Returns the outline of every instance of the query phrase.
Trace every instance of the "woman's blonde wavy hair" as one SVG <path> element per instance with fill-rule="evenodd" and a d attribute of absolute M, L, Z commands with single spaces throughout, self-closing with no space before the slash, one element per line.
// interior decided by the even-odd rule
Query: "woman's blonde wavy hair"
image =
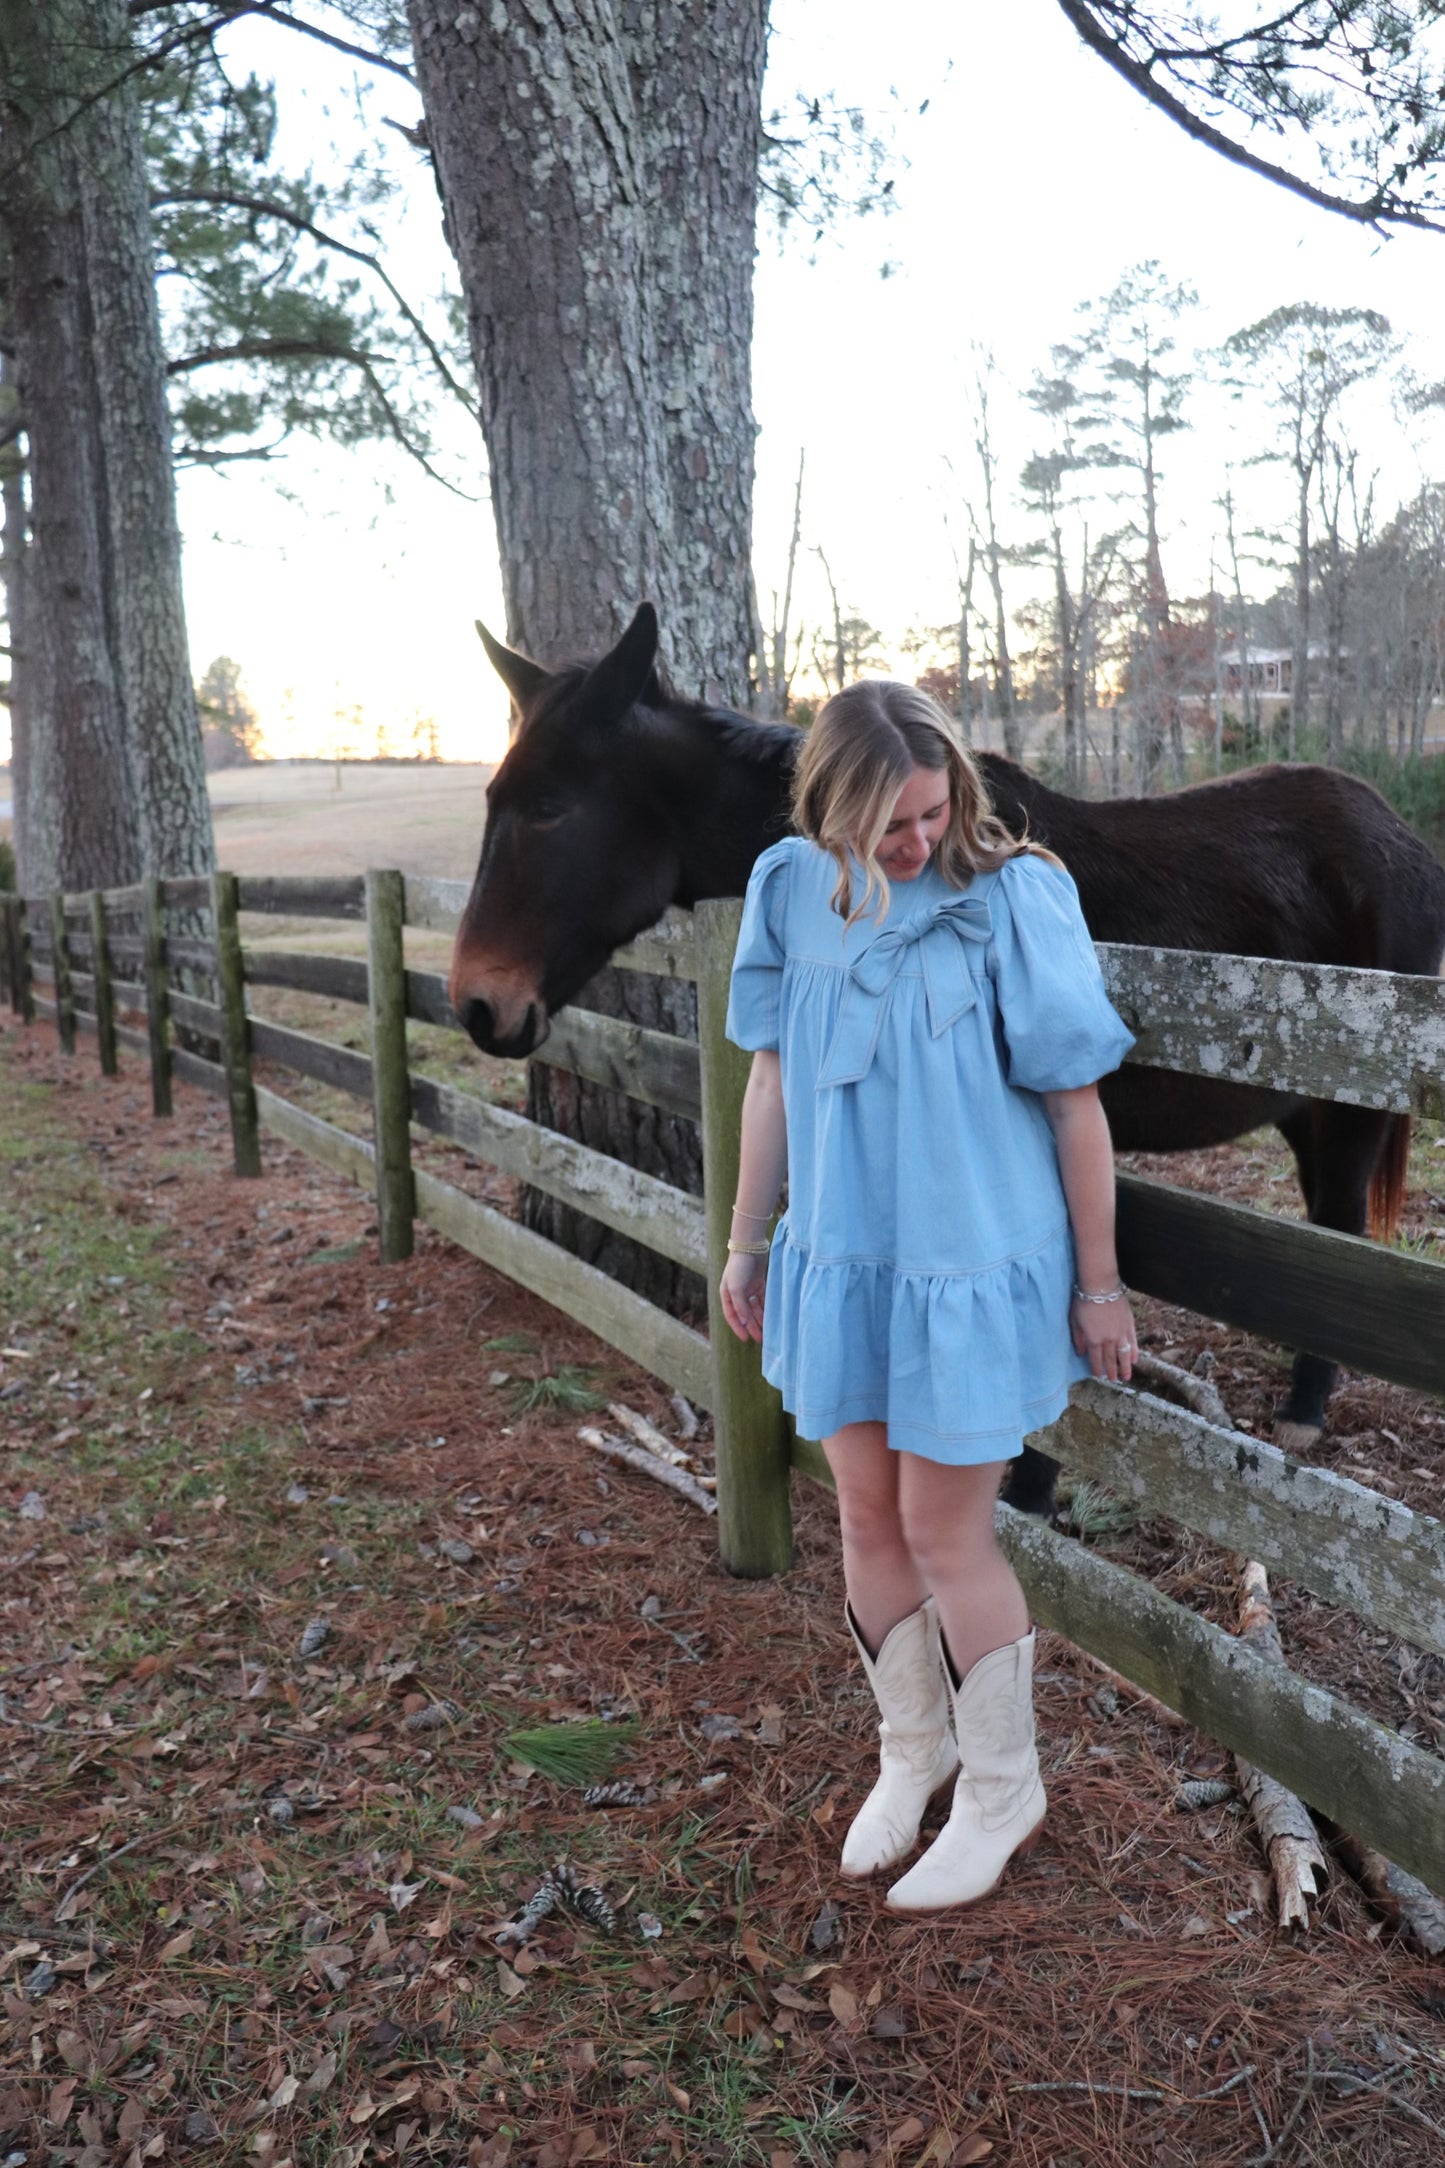
<path fill-rule="evenodd" d="M 951 816 L 933 855 L 948 884 L 964 889 L 976 873 L 994 870 L 1013 857 L 1027 852 L 1060 863 L 1051 851 L 1012 834 L 994 812 L 984 779 L 944 709 L 920 688 L 895 680 L 864 680 L 829 698 L 809 729 L 795 769 L 792 807 L 795 829 L 831 854 L 840 874 L 831 904 L 850 926 L 874 904 L 880 919 L 889 908 L 890 886 L 876 855 L 901 790 L 915 768 L 948 775 Z M 851 855 L 859 859 L 867 878 L 862 898 L 853 901 Z"/>

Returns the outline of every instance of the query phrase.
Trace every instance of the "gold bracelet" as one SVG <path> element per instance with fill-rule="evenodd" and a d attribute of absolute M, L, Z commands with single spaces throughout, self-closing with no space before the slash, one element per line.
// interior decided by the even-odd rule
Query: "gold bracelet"
<path fill-rule="evenodd" d="M 727 1243 L 728 1254 L 739 1254 L 753 1256 L 766 1256 L 770 1254 L 771 1243 L 767 1240 L 751 1243 L 739 1243 L 730 1239 Z"/>
<path fill-rule="evenodd" d="M 740 1217 L 764 1224 L 772 1217 L 771 1213 L 751 1213 L 736 1205 L 732 1207 L 733 1216 Z"/>

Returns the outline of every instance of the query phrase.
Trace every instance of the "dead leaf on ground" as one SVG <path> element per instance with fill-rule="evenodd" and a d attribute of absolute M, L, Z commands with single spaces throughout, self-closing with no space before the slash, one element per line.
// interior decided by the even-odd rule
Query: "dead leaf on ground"
<path fill-rule="evenodd" d="M 757 1976 L 761 1977 L 765 1973 L 769 1961 L 759 1942 L 755 1928 L 748 1927 L 740 1937 L 738 1945 L 739 1952 Z"/>

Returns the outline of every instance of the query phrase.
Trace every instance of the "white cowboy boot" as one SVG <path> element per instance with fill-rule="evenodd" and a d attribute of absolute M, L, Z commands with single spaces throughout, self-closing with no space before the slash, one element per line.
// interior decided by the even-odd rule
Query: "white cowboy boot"
<path fill-rule="evenodd" d="M 1035 1747 L 1032 1684 L 1033 1633 L 982 1657 L 954 1691 L 955 1723 L 961 1766 L 949 1820 L 927 1852 L 886 1895 L 890 1910 L 929 1911 L 973 1903 L 996 1887 L 1011 1856 L 1032 1842 L 1044 1819 L 1046 1803 Z"/>
<path fill-rule="evenodd" d="M 849 1877 L 863 1877 L 896 1864 L 914 1847 L 927 1801 L 956 1771 L 958 1758 L 950 1728 L 949 1696 L 942 1663 L 939 1627 L 934 1602 L 931 1598 L 890 1630 L 875 1659 L 866 1648 L 849 1607 L 844 1611 L 880 1714 L 880 1777 L 849 1828 L 843 1847 L 840 1872 Z"/>

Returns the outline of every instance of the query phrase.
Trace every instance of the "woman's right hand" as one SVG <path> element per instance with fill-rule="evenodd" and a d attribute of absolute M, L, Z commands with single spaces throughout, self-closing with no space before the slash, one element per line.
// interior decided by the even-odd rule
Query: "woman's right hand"
<path fill-rule="evenodd" d="M 738 1338 L 762 1342 L 764 1302 L 768 1257 L 735 1252 L 730 1255 L 720 1283 L 721 1302 L 727 1323 Z"/>

